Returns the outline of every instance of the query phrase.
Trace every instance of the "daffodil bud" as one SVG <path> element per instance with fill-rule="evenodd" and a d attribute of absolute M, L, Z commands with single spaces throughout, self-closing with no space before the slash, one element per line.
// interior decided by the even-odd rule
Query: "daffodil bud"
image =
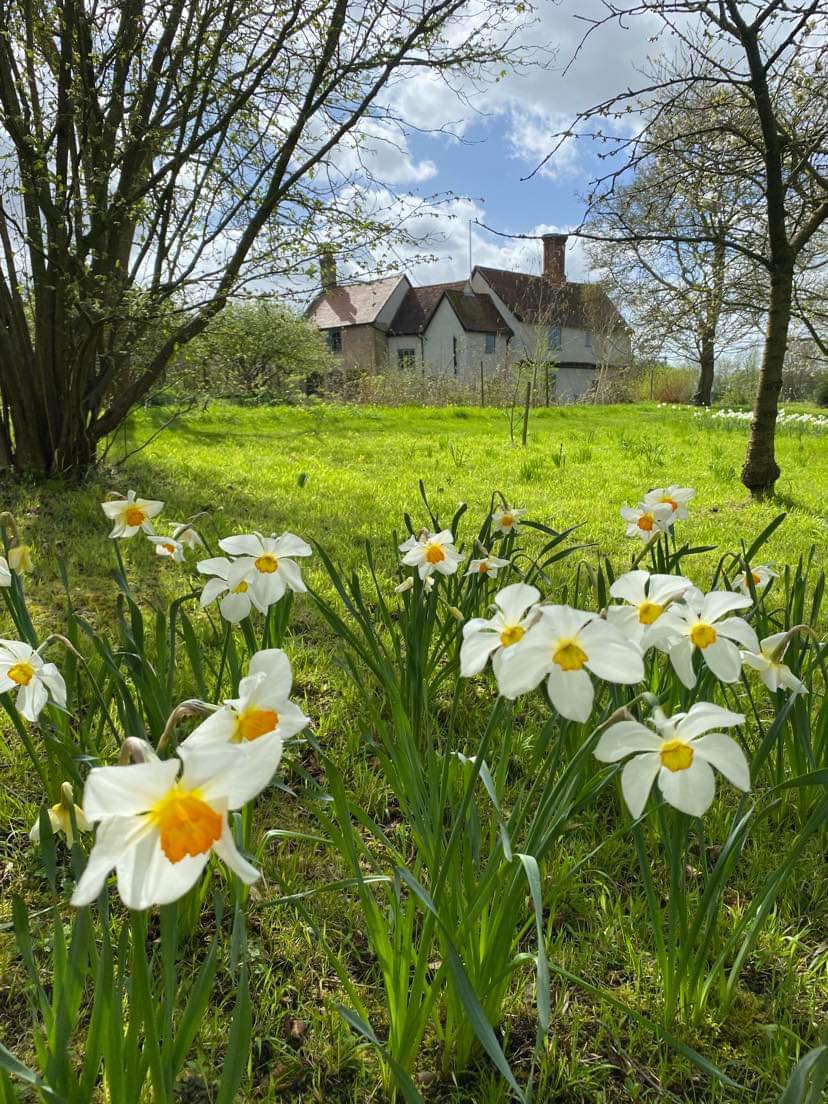
<path fill-rule="evenodd" d="M 448 610 L 451 615 L 456 621 L 461 622 L 464 620 L 464 616 L 458 607 L 449 605 Z"/>
<path fill-rule="evenodd" d="M 408 576 L 405 580 L 394 588 L 396 594 L 402 594 L 412 589 L 413 589 L 414 583 L 413 576 Z"/>
<path fill-rule="evenodd" d="M 17 544 L 9 549 L 8 558 L 8 563 L 12 570 L 18 574 L 31 572 L 33 568 L 33 564 L 30 547 L 25 544 Z"/>

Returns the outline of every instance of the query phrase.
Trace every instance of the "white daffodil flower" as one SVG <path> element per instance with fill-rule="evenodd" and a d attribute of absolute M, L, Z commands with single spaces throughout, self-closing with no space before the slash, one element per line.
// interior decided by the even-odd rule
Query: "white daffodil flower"
<path fill-rule="evenodd" d="M 477 559 L 473 559 L 470 563 L 465 575 L 470 576 L 474 575 L 493 578 L 497 576 L 499 569 L 510 566 L 510 560 L 499 558 L 489 553 L 485 557 Z"/>
<path fill-rule="evenodd" d="M 172 537 L 186 547 L 193 548 L 198 548 L 205 547 L 203 539 L 196 529 L 187 523 L 183 523 L 171 522 Z"/>
<path fill-rule="evenodd" d="M 236 561 L 237 569 L 248 571 L 259 608 L 266 609 L 281 599 L 288 589 L 297 592 L 306 592 L 306 587 L 294 558 L 312 555 L 312 547 L 293 533 L 286 532 L 280 536 L 265 537 L 258 533 L 246 534 L 225 538 L 219 541 L 220 548 L 231 555 L 238 557 Z"/>
<path fill-rule="evenodd" d="M 623 599 L 626 604 L 609 606 L 607 610 L 607 621 L 622 633 L 625 638 L 633 640 L 645 650 L 659 642 L 670 619 L 671 604 L 684 595 L 693 584 L 682 576 L 651 574 L 645 570 L 634 570 L 616 578 L 610 589 L 611 597 Z"/>
<path fill-rule="evenodd" d="M 667 487 L 657 488 L 650 491 L 644 496 L 643 504 L 648 507 L 659 505 L 669 505 L 672 515 L 672 522 L 679 520 L 684 520 L 689 517 L 689 511 L 686 504 L 695 496 L 695 490 L 691 488 L 681 487 L 677 485 L 671 485 Z"/>
<path fill-rule="evenodd" d="M 746 571 L 734 580 L 734 589 L 750 597 L 750 582 L 752 581 L 755 590 L 765 589 L 770 583 L 772 579 L 778 577 L 778 573 L 768 565 L 758 565 L 750 570 L 751 579 Z"/>
<path fill-rule="evenodd" d="M 492 526 L 502 534 L 506 535 L 519 532 L 521 527 L 520 518 L 527 513 L 527 509 L 523 508 L 510 508 L 506 507 L 494 510 L 491 516 Z"/>
<path fill-rule="evenodd" d="M 253 588 L 252 572 L 246 564 L 239 566 L 225 557 L 214 557 L 196 563 L 197 569 L 201 574 L 214 576 L 205 585 L 199 600 L 202 608 L 224 595 L 219 604 L 221 616 L 232 624 L 238 623 L 250 614 L 250 609 L 254 607 L 264 614 L 267 608 L 259 599 Z"/>
<path fill-rule="evenodd" d="M 62 676 L 54 663 L 44 662 L 39 653 L 23 641 L 0 640 L 0 693 L 17 690 L 15 706 L 22 717 L 34 723 L 49 699 L 62 708 L 66 707 L 66 686 Z"/>
<path fill-rule="evenodd" d="M 12 574 L 8 563 L 5 557 L 0 556 L 0 587 L 10 587 L 12 583 Z"/>
<path fill-rule="evenodd" d="M 505 651 L 498 674 L 499 691 L 507 698 L 513 698 L 534 688 L 546 677 L 550 701 L 561 716 L 582 723 L 588 719 L 593 707 L 594 693 L 590 672 L 609 682 L 631 684 L 641 681 L 644 676 L 643 656 L 639 646 L 595 614 L 560 605 L 538 606 L 539 617 L 517 645 Z"/>
<path fill-rule="evenodd" d="M 229 744 L 217 743 L 197 748 L 180 747 L 176 758 L 92 769 L 85 784 L 83 807 L 87 821 L 98 824 L 96 839 L 86 867 L 73 893 L 72 904 L 79 908 L 92 902 L 100 893 L 111 870 L 116 870 L 119 895 L 129 909 L 141 910 L 178 900 L 197 882 L 213 851 L 248 885 L 260 875 L 238 852 L 228 822 L 228 811 L 240 809 L 266 787 L 272 776 L 272 749 L 266 744 L 251 744 L 245 755 Z"/>
<path fill-rule="evenodd" d="M 744 716 L 704 701 L 693 705 L 687 713 L 679 713 L 668 719 L 659 709 L 653 714 L 657 732 L 635 721 L 622 721 L 610 727 L 601 737 L 594 754 L 602 762 L 617 762 L 632 755 L 621 774 L 622 793 L 632 816 L 638 818 L 642 813 L 655 780 L 664 798 L 672 806 L 689 815 L 700 816 L 708 809 L 715 795 L 714 767 L 738 788 L 746 792 L 750 790 L 750 774 L 747 759 L 735 740 L 723 733 L 710 730 L 744 724 Z"/>
<path fill-rule="evenodd" d="M 181 563 L 185 562 L 184 546 L 182 542 L 171 537 L 147 534 L 147 540 L 155 546 L 155 552 L 157 556 L 166 557 L 171 559 L 177 563 Z"/>
<path fill-rule="evenodd" d="M 771 692 L 776 692 L 781 689 L 786 689 L 795 693 L 807 693 L 807 689 L 802 681 L 796 677 L 787 665 L 782 661 L 787 645 L 783 645 L 788 633 L 780 632 L 763 639 L 757 651 L 742 651 L 742 659 L 745 664 L 758 671 L 762 681 Z"/>
<path fill-rule="evenodd" d="M 660 533 L 667 532 L 674 520 L 672 508 L 668 504 L 648 505 L 640 504 L 634 508 L 622 507 L 620 511 L 622 518 L 627 522 L 626 537 L 637 537 L 648 542 Z"/>
<path fill-rule="evenodd" d="M 113 522 L 113 528 L 109 534 L 110 538 L 129 538 L 142 530 L 150 535 L 154 531 L 150 520 L 160 513 L 164 505 L 162 501 L 137 498 L 134 491 L 130 490 L 126 498 L 102 502 L 101 507 L 106 516 Z"/>
<path fill-rule="evenodd" d="M 445 575 L 454 574 L 457 570 L 461 556 L 454 546 L 454 537 L 450 530 L 444 530 L 435 534 L 424 533 L 419 537 L 411 537 L 399 546 L 399 550 L 404 553 L 402 563 L 407 566 L 417 567 L 420 578 L 424 579 L 436 572 Z"/>
<path fill-rule="evenodd" d="M 502 657 L 506 650 L 522 640 L 535 614 L 533 608 L 540 598 L 540 593 L 535 587 L 522 583 L 516 583 L 501 589 L 494 598 L 495 614 L 490 619 L 476 618 L 470 620 L 463 626 L 463 640 L 460 653 L 460 673 L 462 677 L 470 677 L 482 671 L 490 655 L 494 654 L 493 666 L 497 675 Z"/>
<path fill-rule="evenodd" d="M 302 730 L 309 722 L 309 718 L 289 698 L 292 685 L 292 670 L 287 655 L 281 649 L 269 649 L 256 652 L 251 659 L 247 675 L 239 683 L 238 698 L 225 701 L 224 706 L 201 723 L 181 745 L 194 748 L 214 743 L 241 745 L 267 741 L 272 749 L 272 771 L 278 766 L 284 741 Z"/>
<path fill-rule="evenodd" d="M 82 809 L 74 803 L 72 787 L 67 781 L 62 787 L 62 801 L 48 808 L 47 813 L 53 834 L 57 835 L 62 833 L 66 839 L 67 846 L 71 848 L 74 841 L 74 832 L 72 824 L 72 812 L 74 812 L 75 824 L 79 833 L 93 830 L 86 818 Z M 41 834 L 40 827 L 40 816 L 31 828 L 29 835 L 30 840 L 34 843 L 39 843 Z"/>
<path fill-rule="evenodd" d="M 30 546 L 23 544 L 11 546 L 8 553 L 8 565 L 14 573 L 21 574 L 33 571 L 33 563 Z"/>
<path fill-rule="evenodd" d="M 737 681 L 741 672 L 742 660 L 738 645 L 755 654 L 759 649 L 756 633 L 744 619 L 737 617 L 722 618 L 728 613 L 751 606 L 751 598 L 731 592 L 717 591 L 704 595 L 694 586 L 685 593 L 682 603 L 671 608 L 668 628 L 670 635 L 665 642 L 672 666 L 686 687 L 691 688 L 697 683 L 692 659 L 695 651 L 699 651 L 704 662 L 717 678 L 728 683 Z"/>

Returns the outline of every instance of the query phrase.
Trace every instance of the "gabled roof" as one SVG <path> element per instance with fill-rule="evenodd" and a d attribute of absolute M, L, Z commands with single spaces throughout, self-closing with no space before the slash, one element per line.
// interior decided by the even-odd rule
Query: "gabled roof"
<path fill-rule="evenodd" d="M 511 336 L 513 331 L 501 314 L 490 295 L 478 293 L 468 293 L 461 290 L 447 289 L 443 296 L 448 300 L 464 329 L 471 332 L 503 334 Z"/>
<path fill-rule="evenodd" d="M 392 321 L 389 333 L 397 335 L 419 335 L 425 332 L 443 299 L 447 299 L 458 319 L 465 330 L 472 332 L 512 334 L 512 330 L 489 295 L 472 292 L 468 280 L 451 282 L 410 288 Z"/>
<path fill-rule="evenodd" d="M 468 281 L 458 281 L 409 288 L 391 323 L 389 333 L 397 335 L 419 335 L 425 331 L 444 293 L 448 290 L 462 290 Z"/>
<path fill-rule="evenodd" d="M 554 284 L 540 276 L 480 266 L 476 266 L 474 271 L 480 274 L 489 286 L 519 321 L 530 324 L 557 325 L 577 329 L 591 330 L 599 326 L 627 326 L 623 318 L 601 287 L 595 284 L 570 282 L 560 285 Z"/>
<path fill-rule="evenodd" d="M 408 284 L 407 277 L 398 275 L 369 282 L 335 286 L 319 293 L 306 310 L 305 316 L 319 328 L 325 329 L 373 323 L 402 279 Z"/>

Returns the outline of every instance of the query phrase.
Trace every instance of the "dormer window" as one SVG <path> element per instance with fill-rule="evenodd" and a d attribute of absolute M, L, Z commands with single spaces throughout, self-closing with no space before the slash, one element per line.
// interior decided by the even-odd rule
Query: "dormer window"
<path fill-rule="evenodd" d="M 327 348 L 330 353 L 342 353 L 342 328 L 331 328 L 326 331 L 326 340 Z"/>

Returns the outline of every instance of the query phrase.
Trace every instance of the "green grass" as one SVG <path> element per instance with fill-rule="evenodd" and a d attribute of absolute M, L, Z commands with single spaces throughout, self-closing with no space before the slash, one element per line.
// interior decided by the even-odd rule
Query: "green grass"
<path fill-rule="evenodd" d="M 364 408 L 250 409 L 220 404 L 186 417 L 116 469 L 77 489 L 54 482 L 2 489 L 2 506 L 12 509 L 35 550 L 36 571 L 28 586 L 42 627 L 61 628 L 56 553 L 65 553 L 74 604 L 104 631 L 113 603 L 112 550 L 98 502 L 109 488 L 165 499 L 164 517 L 174 521 L 209 510 L 208 539 L 235 531 L 292 531 L 323 544 L 341 567 L 364 568 L 364 541 L 371 541 L 388 580 L 397 565 L 390 532 L 404 532 L 403 513 L 424 524 L 418 479 L 446 525 L 461 501 L 478 524 L 495 489 L 555 529 L 580 524 L 575 539 L 587 545 L 576 557 L 594 565 L 609 555 L 620 570 L 638 545 L 625 539 L 619 507 L 634 504 L 649 487 L 673 482 L 696 487 L 697 497 L 681 535 L 693 544 L 738 550 L 783 510 L 789 515 L 762 551 L 762 561 L 792 564 L 814 544 L 823 563 L 828 545 L 824 500 L 828 481 L 828 437 L 795 430 L 781 433 L 778 452 L 783 474 L 775 501 L 753 504 L 738 479 L 748 431 L 695 420 L 690 412 L 646 406 L 533 411 L 527 448 L 511 446 L 504 414 L 473 409 Z M 537 1100 L 565 1104 L 677 1099 L 721 1103 L 773 1100 L 803 1045 L 813 1045 L 827 1008 L 825 932 L 827 878 L 818 847 L 811 847 L 801 878 L 787 889 L 751 957 L 734 1010 L 723 1023 L 711 1015 L 681 1036 L 747 1088 L 743 1094 L 717 1087 L 634 1023 L 578 989 L 553 979 L 552 1027 L 539 1073 Z M 376 1060 L 337 1016 L 338 983 L 313 933 L 293 911 L 264 903 L 284 890 L 311 887 L 343 875 L 328 853 L 295 841 L 271 842 L 264 860 L 266 883 L 255 892 L 250 916 L 255 1054 L 248 1099 L 342 1102 L 381 1100 Z M 614 840 L 568 882 L 547 925 L 551 960 L 610 990 L 645 1016 L 657 1016 L 658 989 L 633 850 L 628 840 Z M 317 739 L 348 765 L 348 785 L 357 802 L 396 834 L 401 828 L 361 739 L 359 697 L 338 666 L 319 619 L 301 598 L 294 605 L 290 653 L 296 669 L 297 699 L 314 720 Z M 48 897 L 38 863 L 25 839 L 41 796 L 8 732 L 0 810 L 11 830 L 0 851 L 1 922 L 10 891 L 21 892 L 34 909 Z M 355 899 L 339 892 L 314 898 L 314 916 L 382 1023 L 380 994 Z M 485 1061 L 454 1083 L 438 1079 L 433 1039 L 419 1062 L 420 1088 L 427 1100 L 471 1104 L 507 1099 Z M 182 1101 L 208 1101 L 226 1041 L 231 992 L 204 1018 Z M 134 588 L 150 603 L 186 591 L 179 567 L 154 557 L 148 545 L 133 540 L 123 550 Z M 5 1045 L 28 1057 L 31 1045 L 12 941 L 0 932 L 0 975 L 13 979 L 0 998 Z M 502 1036 L 504 1049 L 516 1069 L 523 1070 L 534 1040 L 530 970 L 510 995 Z M 574 827 L 556 862 L 560 870 L 583 859 L 604 839 L 616 813 L 606 799 Z M 745 904 L 779 847 L 773 831 L 752 842 L 732 888 L 734 913 Z M 259 826 L 311 827 L 301 804 L 275 791 L 256 808 Z M 126 437 L 112 443 L 110 462 L 152 436 L 168 415 L 154 409 L 136 414 Z M 687 571 L 704 583 L 720 552 L 696 557 Z M 720 839 L 727 808 L 705 822 L 711 839 Z M 205 930 L 190 948 L 195 972 L 210 927 L 205 915 Z M 304 572 L 310 584 L 325 589 L 318 561 Z M 469 737 L 484 713 L 470 708 Z M 300 779 L 286 762 L 285 781 L 296 786 Z M 526 726 L 527 750 L 536 734 Z"/>

